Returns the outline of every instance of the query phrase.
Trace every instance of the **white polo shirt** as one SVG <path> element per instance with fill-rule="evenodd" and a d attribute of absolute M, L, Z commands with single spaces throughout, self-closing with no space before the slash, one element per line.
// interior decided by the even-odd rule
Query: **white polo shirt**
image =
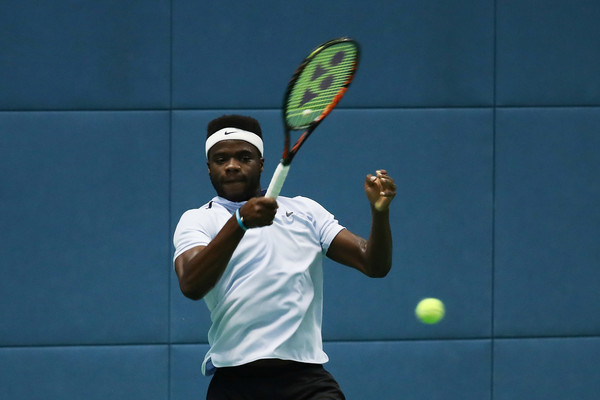
<path fill-rule="evenodd" d="M 279 207 L 272 226 L 248 229 L 235 251 L 223 275 L 217 284 L 204 298 L 211 314 L 212 325 L 208 333 L 209 349 L 202 366 L 203 375 L 211 375 L 215 367 L 237 366 L 261 359 L 275 358 L 321 364 L 329 360 L 323 350 L 321 334 L 323 287 L 322 259 L 334 238 L 343 228 L 333 216 L 317 203 L 305 197 L 277 197 Z M 174 235 L 175 258 L 192 247 L 205 246 L 212 240 L 235 211 L 245 203 L 232 202 L 220 197 L 216 197 L 200 208 L 185 212 L 179 222 Z"/>

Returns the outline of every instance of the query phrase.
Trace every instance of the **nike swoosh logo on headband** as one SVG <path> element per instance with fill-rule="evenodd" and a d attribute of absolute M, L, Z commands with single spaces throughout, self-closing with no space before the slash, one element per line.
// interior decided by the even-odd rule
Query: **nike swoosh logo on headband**
<path fill-rule="evenodd" d="M 234 131 L 228 131 L 230 132 L 227 131 L 222 134 L 227 135 L 235 133 Z"/>

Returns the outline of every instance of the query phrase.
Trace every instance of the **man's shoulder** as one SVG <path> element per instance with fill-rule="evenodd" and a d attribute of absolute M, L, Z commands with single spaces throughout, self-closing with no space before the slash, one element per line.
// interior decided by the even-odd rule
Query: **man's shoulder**
<path fill-rule="evenodd" d="M 214 198 L 199 207 L 190 209 L 184 211 L 181 217 L 182 219 L 199 218 L 203 216 L 216 214 L 215 211 L 222 211 L 224 208 L 217 203 Z"/>
<path fill-rule="evenodd" d="M 279 197 L 277 200 L 280 206 L 283 206 L 310 214 L 315 213 L 320 213 L 327 210 L 318 202 L 310 198 L 303 196 L 297 196 L 293 197 Z"/>

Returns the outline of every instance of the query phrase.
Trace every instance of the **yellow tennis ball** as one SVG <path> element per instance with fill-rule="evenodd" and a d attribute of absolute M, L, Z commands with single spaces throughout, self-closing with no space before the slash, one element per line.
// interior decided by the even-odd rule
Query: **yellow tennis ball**
<path fill-rule="evenodd" d="M 418 303 L 415 310 L 415 314 L 420 321 L 426 324 L 434 324 L 440 321 L 444 317 L 445 313 L 445 307 L 443 303 L 439 299 L 435 298 L 425 298 Z"/>

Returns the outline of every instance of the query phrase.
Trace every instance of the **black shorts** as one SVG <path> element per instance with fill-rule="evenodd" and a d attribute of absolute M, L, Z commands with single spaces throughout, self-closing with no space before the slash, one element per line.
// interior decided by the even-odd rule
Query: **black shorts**
<path fill-rule="evenodd" d="M 253 363 L 237 367 L 218 368 L 209 385 L 207 396 L 207 400 L 345 400 L 345 397 L 334 377 L 319 364 L 310 364 L 290 362 L 286 363 L 261 364 L 257 365 Z"/>

